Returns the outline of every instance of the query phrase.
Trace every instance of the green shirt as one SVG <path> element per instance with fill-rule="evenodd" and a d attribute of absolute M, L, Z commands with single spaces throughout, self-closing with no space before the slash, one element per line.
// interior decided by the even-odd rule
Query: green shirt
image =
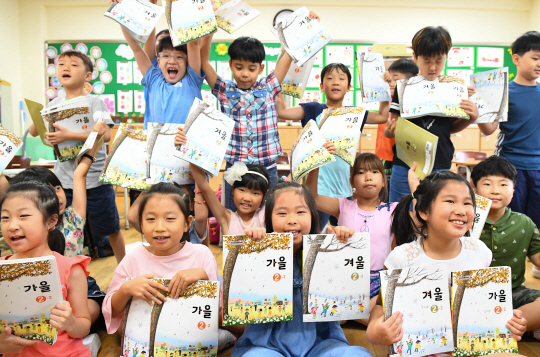
<path fill-rule="evenodd" d="M 525 267 L 526 257 L 534 255 L 540 252 L 540 238 L 537 228 L 531 219 L 524 214 L 513 212 L 507 207 L 504 214 L 494 225 L 488 217 L 481 233 L 480 238 L 493 253 L 491 266 L 510 266 L 512 277 L 512 288 L 515 289 L 524 283 L 525 279 Z"/>

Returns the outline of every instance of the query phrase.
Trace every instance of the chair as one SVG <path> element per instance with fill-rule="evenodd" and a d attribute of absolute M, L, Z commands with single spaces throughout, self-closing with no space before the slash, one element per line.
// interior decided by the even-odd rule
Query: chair
<path fill-rule="evenodd" d="M 10 163 L 7 165 L 6 169 L 15 169 L 26 168 L 30 166 L 31 158 L 27 156 L 14 156 Z"/>
<path fill-rule="evenodd" d="M 484 160 L 488 157 L 486 153 L 482 152 L 465 151 L 456 152 L 456 161 L 463 163 L 470 159 L 477 160 Z M 471 166 L 469 165 L 457 164 L 456 172 L 464 177 L 470 182 L 471 170 Z"/>

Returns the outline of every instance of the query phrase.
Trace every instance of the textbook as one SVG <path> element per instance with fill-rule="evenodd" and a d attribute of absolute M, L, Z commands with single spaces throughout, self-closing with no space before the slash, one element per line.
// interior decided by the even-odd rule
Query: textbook
<path fill-rule="evenodd" d="M 395 310 L 403 313 L 403 336 L 400 341 L 388 346 L 390 357 L 411 356 L 423 356 L 452 351 L 454 347 L 450 306 L 450 299 L 448 285 L 448 274 L 445 262 L 432 265 L 380 271 L 381 291 L 385 320 L 389 319 Z"/>
<path fill-rule="evenodd" d="M 415 172 L 421 180 L 431 173 L 435 160 L 437 148 L 438 140 L 437 136 L 416 125 L 409 121 L 402 118 L 398 118 L 395 131 L 395 141 L 397 157 L 407 164 L 411 168 L 416 161 L 417 165 Z"/>
<path fill-rule="evenodd" d="M 327 139 L 333 142 L 336 148 L 336 156 L 347 162 L 352 167 L 354 163 L 364 121 L 366 112 L 363 107 L 342 107 L 337 109 L 325 109 L 319 124 L 319 128 L 322 135 Z"/>
<path fill-rule="evenodd" d="M 150 186 L 146 184 L 146 166 L 145 162 L 147 159 L 147 132 L 143 129 L 136 129 L 135 127 L 122 123 L 119 128 L 106 160 L 100 176 L 100 181 L 114 185 L 143 191 L 147 191 Z"/>
<path fill-rule="evenodd" d="M 11 132 L 7 128 L 0 127 L 0 171 L 2 173 L 12 160 L 23 144 L 22 140 L 17 136 Z"/>
<path fill-rule="evenodd" d="M 304 93 L 312 70 L 315 57 L 313 57 L 301 66 L 296 65 L 298 64 L 292 63 L 281 84 L 283 92 L 283 94 L 288 95 L 298 99 L 302 98 Z"/>
<path fill-rule="evenodd" d="M 313 57 L 327 44 L 333 39 L 331 37 L 318 20 L 309 18 L 309 10 L 305 7 L 301 7 L 276 24 L 271 33 L 273 33 L 298 66 L 302 66 L 306 61 Z"/>
<path fill-rule="evenodd" d="M 176 147 L 175 156 L 199 167 L 212 177 L 218 175 L 235 125 L 233 120 L 215 108 L 210 106 L 199 99 L 195 98 L 185 123 L 184 129 L 187 139 L 187 143 Z"/>
<path fill-rule="evenodd" d="M 224 30 L 230 34 L 237 30 L 245 24 L 258 17 L 261 13 L 251 6 L 240 0 L 231 0 L 220 6 L 215 12 L 215 15 L 218 27 Z"/>
<path fill-rule="evenodd" d="M 370 233 L 355 233 L 345 244 L 337 239 L 335 234 L 327 234 L 307 235 L 303 237 L 303 322 L 321 322 L 360 319 L 369 317 L 370 303 Z"/>
<path fill-rule="evenodd" d="M 469 119 L 470 118 L 460 107 L 461 100 L 468 99 L 468 92 L 463 78 L 441 75 L 431 81 L 428 80 L 421 75 L 417 75 L 397 82 L 397 87 L 401 117 L 405 119 L 408 118 L 415 118 L 428 115 Z"/>
<path fill-rule="evenodd" d="M 322 146 L 326 141 L 325 137 L 323 136 L 314 120 L 310 120 L 304 127 L 293 145 L 290 156 L 290 170 L 293 181 L 298 182 L 311 171 L 324 165 L 335 161 L 334 156 L 329 153 L 327 149 Z"/>
<path fill-rule="evenodd" d="M 363 103 L 372 102 L 391 101 L 390 84 L 383 79 L 385 68 L 382 54 L 370 52 L 356 52 L 356 58 L 359 77 L 359 81 Z"/>
<path fill-rule="evenodd" d="M 141 299 L 132 297 L 124 309 L 121 330 L 125 332 L 121 342 L 122 348 L 121 352 L 122 356 L 178 356 L 194 356 L 198 355 L 216 357 L 218 348 L 218 320 L 220 291 L 219 282 L 200 280 L 188 286 L 184 294 L 176 299 L 172 299 L 170 293 L 165 291 L 160 291 L 168 300 L 161 304 L 154 303 L 150 306 L 147 302 Z M 152 279 L 168 288 L 171 279 Z"/>
<path fill-rule="evenodd" d="M 475 270 L 452 272 L 452 286 L 451 290 L 453 319 L 453 336 L 456 346 L 453 351 L 453 356 L 457 357 L 474 356 L 481 356 L 494 353 L 518 353 L 518 345 L 511 332 L 504 326 L 513 317 L 511 271 L 510 267 L 501 266 Z"/>
<path fill-rule="evenodd" d="M 155 184 L 161 182 L 174 182 L 181 185 L 194 183 L 189 166 L 188 162 L 175 156 L 176 148 L 174 144 L 174 140 L 179 127 L 184 126 L 179 124 L 160 123 L 150 122 L 147 127 L 148 135 L 147 152 L 148 158 L 146 162 L 146 184 Z"/>
<path fill-rule="evenodd" d="M 211 1 L 207 0 L 164 0 L 165 6 L 165 14 L 171 38 L 174 46 L 179 46 L 183 44 L 203 37 L 217 31 L 217 25 Z"/>
<path fill-rule="evenodd" d="M 121 3 L 113 2 L 103 15 L 114 20 L 124 27 L 133 38 L 137 41 L 144 44 L 152 32 L 164 12 L 163 7 L 152 3 L 146 0 L 123 0 Z"/>
<path fill-rule="evenodd" d="M 62 288 L 54 255 L 34 258 L 5 260 L 0 261 L 0 309 L 0 327 L 3 331 L 5 327 L 10 327 L 15 335 L 26 339 L 43 341 L 51 345 L 56 342 L 57 330 L 50 325 L 49 315 L 55 304 L 63 302 Z"/>
<path fill-rule="evenodd" d="M 478 106 L 479 116 L 475 123 L 503 122 L 508 120 L 508 67 L 497 69 L 470 75 L 470 82 L 477 92 L 470 98 Z"/>
<path fill-rule="evenodd" d="M 39 134 L 45 144 L 53 147 L 56 155 L 59 161 L 64 162 L 76 158 L 84 143 L 80 141 L 68 141 L 55 145 L 50 144 L 45 135 L 47 132 L 51 133 L 57 130 L 52 126 L 55 123 L 72 132 L 79 133 L 87 133 L 91 132 L 94 124 L 88 101 L 85 96 L 80 96 L 40 110 L 42 120 L 31 115 L 32 119 Z"/>
<path fill-rule="evenodd" d="M 476 207 L 474 222 L 472 229 L 470 231 L 470 236 L 473 238 L 479 239 L 483 229 L 485 223 L 488 216 L 489 212 L 492 202 L 491 200 L 477 194 L 475 195 Z"/>
<path fill-rule="evenodd" d="M 94 146 L 97 139 L 98 133 L 99 132 L 93 131 L 89 134 L 89 135 L 87 139 L 84 143 L 76 158 L 76 164 L 78 165 L 82 159 L 83 155 L 89 152 Z M 96 153 L 103 144 L 104 142 L 104 136 L 102 136 L 98 142 L 98 146 L 96 150 Z"/>
<path fill-rule="evenodd" d="M 254 324 L 293 320 L 293 239 L 291 233 L 270 233 L 262 241 L 254 241 L 243 235 L 223 235 L 223 326 Z"/>

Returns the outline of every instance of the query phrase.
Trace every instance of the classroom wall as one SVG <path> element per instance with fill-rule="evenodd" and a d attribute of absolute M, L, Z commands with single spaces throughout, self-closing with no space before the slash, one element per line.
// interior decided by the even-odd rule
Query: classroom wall
<path fill-rule="evenodd" d="M 323 23 L 336 42 L 343 41 L 409 43 L 416 30 L 429 25 L 442 25 L 447 27 L 452 35 L 454 43 L 465 44 L 510 44 L 517 36 L 530 29 L 540 29 L 540 0 L 455 0 L 451 2 L 442 0 L 381 0 L 377 1 L 363 0 L 309 0 L 310 8 L 321 16 Z M 0 45 L 3 50 L 0 59 L 0 77 L 13 83 L 14 121 L 19 121 L 18 101 L 24 97 L 41 102 L 45 102 L 44 41 L 109 40 L 122 40 L 119 25 L 102 15 L 107 6 L 107 0 L 0 0 Z M 219 30 L 215 35 L 215 40 L 222 41 L 230 40 L 243 35 L 255 36 L 263 41 L 276 41 L 269 29 L 276 13 L 284 8 L 296 9 L 307 2 L 297 0 L 283 1 L 261 0 L 246 0 L 262 12 L 261 16 L 231 35 Z M 158 29 L 166 28 L 164 16 L 158 25 Z"/>

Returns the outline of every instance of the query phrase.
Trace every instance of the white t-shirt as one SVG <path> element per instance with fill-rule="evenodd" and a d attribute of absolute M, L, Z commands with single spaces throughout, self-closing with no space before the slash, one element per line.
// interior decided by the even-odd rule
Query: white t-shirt
<path fill-rule="evenodd" d="M 439 263 L 446 263 L 448 272 L 448 281 L 451 282 L 451 272 L 458 271 L 487 268 L 491 265 L 492 254 L 491 250 L 480 240 L 469 237 L 460 238 L 462 245 L 460 253 L 455 258 L 447 260 L 436 260 L 431 258 L 426 255 L 420 243 L 420 238 L 413 242 L 401 245 L 394 248 L 387 257 L 384 264 L 387 269 L 399 269 L 414 266 L 429 265 Z"/>

